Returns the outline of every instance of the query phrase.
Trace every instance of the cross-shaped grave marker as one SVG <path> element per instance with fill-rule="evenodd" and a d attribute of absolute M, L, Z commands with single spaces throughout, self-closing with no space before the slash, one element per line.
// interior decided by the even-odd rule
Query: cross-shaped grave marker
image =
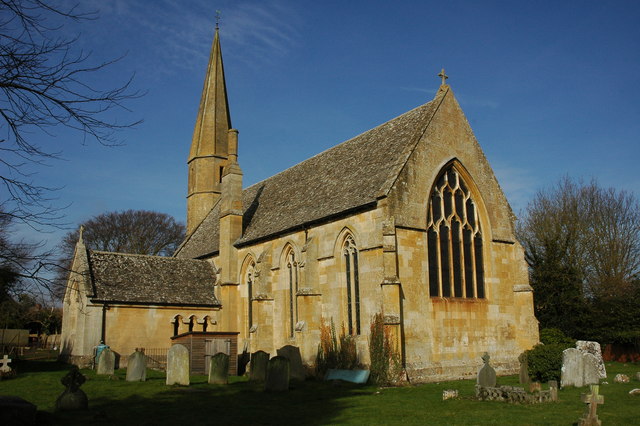
<path fill-rule="evenodd" d="M 8 358 L 8 354 L 7 356 L 6 353 L 2 359 L 0 359 L 0 372 L 8 372 L 12 371 L 11 366 L 10 368 L 8 364 L 13 360 Z"/>
<path fill-rule="evenodd" d="M 598 405 L 604 404 L 604 396 L 599 395 L 599 385 L 590 385 L 590 394 L 582 394 L 581 399 L 583 403 L 589 404 L 587 412 L 583 418 L 581 418 L 578 424 L 581 426 L 587 426 L 594 425 L 600 426 L 601 422 L 598 418 L 596 411 Z"/>

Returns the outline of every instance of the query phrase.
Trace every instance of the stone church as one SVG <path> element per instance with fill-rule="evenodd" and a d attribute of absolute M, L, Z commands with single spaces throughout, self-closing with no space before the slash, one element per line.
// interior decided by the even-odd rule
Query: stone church
<path fill-rule="evenodd" d="M 239 353 L 263 350 L 272 354 L 283 345 L 298 346 L 306 364 L 314 364 L 320 336 L 320 323 L 331 321 L 355 337 L 361 363 L 368 363 L 368 337 L 371 319 L 380 312 L 396 343 L 409 378 L 416 382 L 469 377 L 477 372 L 483 352 L 489 352 L 498 373 L 517 372 L 519 354 L 538 342 L 538 329 L 523 251 L 514 234 L 514 215 L 442 71 L 442 84 L 432 100 L 250 187 L 244 188 L 238 150 L 238 131 L 232 128 L 219 37 L 216 29 L 188 160 L 187 237 L 172 258 L 89 251 L 80 237 L 64 303 L 63 352 L 76 362 L 88 359 L 101 339 L 124 357 L 138 347 L 170 347 L 173 338 L 191 333 L 235 333 Z"/>

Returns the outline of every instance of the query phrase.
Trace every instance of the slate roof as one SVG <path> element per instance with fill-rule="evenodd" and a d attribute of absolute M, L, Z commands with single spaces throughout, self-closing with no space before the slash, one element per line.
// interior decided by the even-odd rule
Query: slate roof
<path fill-rule="evenodd" d="M 88 256 L 92 287 L 94 292 L 92 300 L 113 302 L 162 305 L 217 306 L 221 305 L 214 295 L 214 286 L 216 279 L 216 272 L 209 262 L 201 260 L 186 259 L 95 251 L 89 251 Z"/>
<path fill-rule="evenodd" d="M 243 237 L 235 243 L 240 245 L 275 236 L 327 218 L 334 217 L 374 203 L 387 194 L 422 134 L 428 125 L 447 91 L 441 89 L 433 100 L 379 126 L 323 152 L 263 181 L 246 188 L 243 192 Z M 219 203 L 217 203 L 203 221 L 178 249 L 175 256 L 183 258 L 198 258 L 217 252 L 219 243 Z"/>

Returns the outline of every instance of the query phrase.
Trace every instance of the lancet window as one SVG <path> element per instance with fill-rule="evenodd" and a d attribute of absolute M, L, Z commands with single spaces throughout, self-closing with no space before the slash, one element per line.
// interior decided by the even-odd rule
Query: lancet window
<path fill-rule="evenodd" d="M 432 297 L 478 298 L 485 298 L 483 259 L 483 244 L 481 228 L 478 218 L 478 210 L 467 185 L 454 164 L 450 164 L 440 174 L 432 191 L 429 204 L 427 228 L 429 277 L 429 292 Z"/>
<path fill-rule="evenodd" d="M 345 239 L 342 251 L 344 258 L 344 270 L 346 286 L 346 299 L 348 331 L 351 335 L 355 334 L 359 335 L 361 331 L 360 314 L 360 296 L 359 281 L 358 258 L 358 249 L 352 236 L 348 235 Z"/>
<path fill-rule="evenodd" d="M 247 263 L 246 269 L 245 271 L 243 280 L 246 286 L 247 292 L 247 330 L 249 333 L 253 325 L 253 315 L 252 302 L 254 290 L 255 274 L 255 261 L 251 258 Z"/>
<path fill-rule="evenodd" d="M 296 295 L 298 290 L 298 279 L 299 275 L 298 270 L 298 262 L 293 249 L 289 248 L 285 257 L 286 269 L 288 285 L 288 290 L 289 298 L 288 302 L 289 312 L 289 336 L 292 337 L 294 336 L 295 325 L 297 321 L 297 299 Z"/>

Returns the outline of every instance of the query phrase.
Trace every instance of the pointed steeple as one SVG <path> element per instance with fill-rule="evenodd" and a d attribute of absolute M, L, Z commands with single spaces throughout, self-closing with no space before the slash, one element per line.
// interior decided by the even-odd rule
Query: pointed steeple
<path fill-rule="evenodd" d="M 189 179 L 187 201 L 187 233 L 191 233 L 202 221 L 220 197 L 221 192 L 222 172 L 228 162 L 229 152 L 228 132 L 231 128 L 231 124 L 218 26 L 216 25 L 214 40 L 212 46 L 195 126 L 188 162 Z"/>
<path fill-rule="evenodd" d="M 219 31 L 216 26 L 214 39 L 210 55 L 193 136 L 189 160 L 190 161 L 197 157 L 210 155 L 227 156 L 227 138 L 228 130 L 232 127 L 230 117 L 227 95 L 222 56 L 219 38 Z"/>

